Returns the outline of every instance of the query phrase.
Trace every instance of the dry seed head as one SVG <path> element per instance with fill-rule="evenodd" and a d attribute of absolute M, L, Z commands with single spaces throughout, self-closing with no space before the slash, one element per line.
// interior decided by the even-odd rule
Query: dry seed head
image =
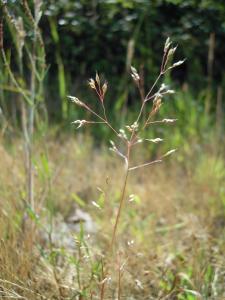
<path fill-rule="evenodd" d="M 176 47 L 169 49 L 168 56 L 168 57 L 174 55 L 175 52 L 177 48 L 177 45 Z"/>
<path fill-rule="evenodd" d="M 143 141 L 143 139 L 138 139 L 136 143 L 142 143 Z"/>
<path fill-rule="evenodd" d="M 138 126 L 139 126 L 137 122 L 136 121 L 130 126 L 132 130 L 137 131 L 138 130 Z"/>
<path fill-rule="evenodd" d="M 131 75 L 135 82 L 138 82 L 140 79 L 139 75 L 137 75 L 131 74 Z"/>
<path fill-rule="evenodd" d="M 124 130 L 123 129 L 119 129 L 119 133 L 118 136 L 126 140 L 127 140 L 127 136 Z"/>
<path fill-rule="evenodd" d="M 153 101 L 153 109 L 156 113 L 158 111 L 162 103 L 162 95 L 159 93 L 157 93 Z"/>
<path fill-rule="evenodd" d="M 162 103 L 162 98 L 157 98 L 155 102 L 155 105 L 157 109 L 159 109 Z"/>
<path fill-rule="evenodd" d="M 98 73 L 96 71 L 96 74 L 95 79 L 98 85 L 100 86 L 100 79 Z"/>
<path fill-rule="evenodd" d="M 128 131 L 131 132 L 132 132 L 132 130 L 131 126 L 127 125 L 128 126 L 125 126 Z"/>
<path fill-rule="evenodd" d="M 139 126 L 137 122 L 135 121 L 132 125 L 128 125 L 124 127 L 130 132 L 137 131 L 138 127 Z"/>
<path fill-rule="evenodd" d="M 110 144 L 113 146 L 111 147 L 115 147 L 115 145 L 114 141 L 110 140 Z"/>
<path fill-rule="evenodd" d="M 138 73 L 135 67 L 131 66 L 131 72 L 134 74 L 138 74 Z"/>
<path fill-rule="evenodd" d="M 108 149 L 114 152 L 117 152 L 118 150 L 115 144 L 111 139 L 110 141 L 111 147 Z"/>
<path fill-rule="evenodd" d="M 155 96 L 153 102 L 154 103 L 155 103 L 160 99 L 162 99 L 162 94 L 158 92 L 155 94 Z"/>
<path fill-rule="evenodd" d="M 75 120 L 77 121 L 73 121 L 72 124 L 78 124 L 77 129 L 83 126 L 89 122 L 85 120 Z"/>
<path fill-rule="evenodd" d="M 170 150 L 163 155 L 162 157 L 166 157 L 172 154 L 177 151 L 177 149 L 174 149 Z"/>
<path fill-rule="evenodd" d="M 170 37 L 168 37 L 165 43 L 164 49 L 164 53 L 167 51 L 171 44 L 170 39 Z"/>
<path fill-rule="evenodd" d="M 128 201 L 131 202 L 133 202 L 135 199 L 136 195 L 132 194 L 130 195 L 129 196 Z"/>
<path fill-rule="evenodd" d="M 164 140 L 160 138 L 156 138 L 154 139 L 146 139 L 146 141 L 149 141 L 154 143 L 158 143 L 163 141 Z"/>
<path fill-rule="evenodd" d="M 107 90 L 107 82 L 105 82 L 102 87 L 102 92 L 103 96 L 104 96 Z"/>
<path fill-rule="evenodd" d="M 85 106 L 83 102 L 78 99 L 77 97 L 71 96 L 69 96 L 71 95 L 67 96 L 72 102 L 80 106 Z"/>
<path fill-rule="evenodd" d="M 181 60 L 173 64 L 169 69 L 179 66 L 184 63 L 185 59 L 183 60 Z"/>
<path fill-rule="evenodd" d="M 169 87 L 163 83 L 162 83 L 159 90 L 159 93 L 167 89 Z"/>
<path fill-rule="evenodd" d="M 163 119 L 162 122 L 165 123 L 173 123 L 177 121 L 177 119 Z"/>
<path fill-rule="evenodd" d="M 140 79 L 140 77 L 136 69 L 137 68 L 135 68 L 131 66 L 131 75 L 135 82 L 139 81 Z"/>
<path fill-rule="evenodd" d="M 174 94 L 176 92 L 173 90 L 168 90 L 164 93 L 167 94 Z"/>
<path fill-rule="evenodd" d="M 95 82 L 92 78 L 88 81 L 88 85 L 91 87 L 89 88 L 96 89 Z"/>
<path fill-rule="evenodd" d="M 158 91 L 159 92 L 155 94 L 158 95 L 156 94 L 161 95 L 163 95 L 160 93 L 167 94 L 173 94 L 176 92 L 173 90 L 169 89 L 169 86 L 164 84 L 165 83 L 162 83 Z"/>

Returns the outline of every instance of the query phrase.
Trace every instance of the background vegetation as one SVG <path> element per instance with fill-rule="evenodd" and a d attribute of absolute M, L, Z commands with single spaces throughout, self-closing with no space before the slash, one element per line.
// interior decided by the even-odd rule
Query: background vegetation
<path fill-rule="evenodd" d="M 121 299 L 158 299 L 185 300 L 202 299 L 222 300 L 225 296 L 224 282 L 225 218 L 224 92 L 225 86 L 224 66 L 225 62 L 225 4 L 223 0 L 67 0 L 25 1 L 10 0 L 1 2 L 1 21 L 3 29 L 0 33 L 0 211 L 0 298 L 34 299 L 120 299 L 118 295 L 121 290 Z M 138 150 L 132 161 L 149 160 L 172 148 L 179 148 L 177 154 L 163 165 L 144 170 L 131 177 L 128 186 L 126 206 L 119 229 L 119 249 L 117 255 L 106 262 L 110 275 L 105 270 L 105 255 L 112 233 L 112 221 L 118 206 L 123 166 L 108 151 L 108 141 L 111 137 L 110 129 L 99 125 L 83 127 L 81 134 L 74 130 L 73 120 L 91 117 L 68 100 L 68 95 L 74 95 L 88 103 L 94 110 L 99 110 L 99 102 L 87 86 L 87 80 L 98 72 L 101 79 L 107 79 L 108 88 L 104 103 L 109 115 L 109 121 L 118 128 L 123 128 L 135 117 L 141 106 L 138 92 L 130 77 L 130 67 L 134 66 L 144 79 L 142 88 L 146 93 L 158 76 L 165 40 L 169 36 L 178 47 L 173 60 L 187 59 L 183 65 L 167 73 L 163 82 L 177 92 L 166 97 L 157 118 L 178 118 L 176 126 L 153 126 L 143 136 L 149 139 L 159 137 L 166 140 L 159 145 L 150 144 Z M 105 298 L 101 290 L 107 284 Z"/>
<path fill-rule="evenodd" d="M 68 107 L 66 97 L 68 93 L 85 94 L 84 86 L 86 79 L 92 76 L 97 71 L 106 77 L 110 84 L 109 106 L 113 105 L 118 112 L 124 103 L 135 105 L 137 101 L 128 79 L 130 65 L 140 66 L 146 74 L 146 84 L 153 81 L 158 72 L 162 50 L 162 43 L 169 35 L 176 44 L 179 44 L 176 56 L 187 58 L 186 64 L 178 70 L 174 71 L 168 79 L 178 84 L 189 91 L 198 102 L 202 101 L 201 106 L 205 106 L 207 101 L 210 101 L 210 111 L 215 112 L 216 108 L 218 89 L 224 89 L 224 73 L 221 67 L 224 63 L 224 47 L 223 42 L 225 35 L 225 20 L 224 16 L 225 6 L 223 1 L 196 1 L 190 0 L 182 1 L 176 0 L 151 1 L 141 0 L 135 1 L 131 0 L 123 1 L 119 0 L 101 1 L 52 1 L 48 0 L 43 3 L 43 16 L 40 22 L 40 26 L 46 47 L 46 58 L 48 70 L 45 82 L 45 99 L 51 119 L 56 121 L 74 114 Z M 15 71 L 19 68 L 16 57 L 15 47 L 6 22 L 5 30 L 5 50 L 12 53 L 13 65 Z M 8 7 L 12 6 L 14 15 L 18 16 L 23 14 L 17 1 L 8 1 Z M 27 39 L 31 34 L 29 24 L 25 22 L 24 29 L 27 33 Z M 210 100 L 205 101 L 210 94 Z"/>

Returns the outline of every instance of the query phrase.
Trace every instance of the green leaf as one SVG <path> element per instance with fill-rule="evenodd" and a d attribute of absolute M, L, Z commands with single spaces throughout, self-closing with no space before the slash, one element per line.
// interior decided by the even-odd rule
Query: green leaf
<path fill-rule="evenodd" d="M 32 206 L 27 206 L 26 209 L 28 215 L 31 219 L 32 220 L 37 224 L 38 224 L 40 220 L 39 219 L 39 215 L 35 213 L 35 211 L 30 207 Z"/>
<path fill-rule="evenodd" d="M 72 200 L 74 200 L 80 207 L 84 207 L 85 206 L 85 202 L 75 193 L 73 193 L 71 194 Z"/>

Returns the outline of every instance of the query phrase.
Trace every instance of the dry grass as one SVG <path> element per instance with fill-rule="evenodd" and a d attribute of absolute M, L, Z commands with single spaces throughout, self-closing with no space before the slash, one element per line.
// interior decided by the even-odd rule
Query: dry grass
<path fill-rule="evenodd" d="M 141 103 L 139 112 L 134 121 L 123 129 L 112 128 L 105 105 L 105 96 L 107 89 L 107 82 L 102 82 L 98 74 L 88 83 L 97 95 L 100 110 L 94 111 L 89 104 L 72 96 L 68 97 L 94 119 L 73 121 L 77 128 L 94 124 L 107 126 L 115 136 L 119 145 L 111 143 L 113 152 L 123 158 L 124 163 L 109 155 L 105 148 L 96 148 L 88 137 L 82 135 L 73 140 L 67 136 L 55 137 L 47 136 L 39 143 L 36 138 L 35 121 L 38 116 L 37 108 L 43 92 L 42 84 L 45 74 L 45 57 L 44 46 L 38 26 L 42 1 L 35 1 L 34 6 L 34 16 L 27 1 L 22 1 L 22 7 L 33 33 L 33 38 L 24 46 L 24 31 L 20 41 L 21 33 L 16 17 L 8 10 L 7 4 L 3 5 L 4 13 L 14 32 L 19 43 L 18 59 L 20 65 L 19 77 L 23 78 L 22 65 L 24 61 L 23 47 L 27 50 L 31 65 L 29 94 L 12 71 L 3 47 L 3 43 L 0 43 L 3 61 L 11 81 L 20 94 L 20 100 L 26 100 L 27 104 L 21 102 L 23 141 L 14 139 L 12 144 L 2 141 L 0 147 L 1 162 L 0 213 L 0 298 L 12 299 L 118 299 L 180 299 L 222 299 L 225 295 L 225 290 L 223 285 L 224 269 L 223 263 L 224 237 L 222 233 L 224 228 L 224 200 L 225 192 L 222 184 L 225 178 L 224 165 L 224 158 L 206 151 L 197 158 L 190 154 L 182 166 L 175 161 L 157 167 L 144 168 L 153 164 L 161 163 L 165 157 L 175 152 L 175 148 L 166 153 L 158 151 L 156 157 L 150 157 L 140 144 L 148 142 L 155 144 L 163 139 L 145 139 L 143 131 L 153 125 L 176 123 L 176 119 L 154 119 L 162 105 L 162 98 L 175 92 L 162 83 L 157 92 L 155 90 L 165 74 L 174 68 L 183 64 L 184 60 L 172 64 L 172 59 L 177 47 L 172 48 L 172 43 L 168 37 L 164 46 L 162 61 L 158 76 L 150 89 L 145 94 L 144 79 L 135 68 L 131 66 L 131 75 L 139 91 Z M 67 105 L 63 104 L 63 112 L 67 112 Z M 138 149 L 134 155 L 133 148 Z"/>
<path fill-rule="evenodd" d="M 119 272 L 121 268 L 121 293 L 124 299 L 216 299 L 221 300 L 225 297 L 224 280 L 225 271 L 223 254 L 225 249 L 224 225 L 224 192 L 222 185 L 224 178 L 224 160 L 204 151 L 204 156 L 194 165 L 189 163 L 186 169 L 176 161 L 139 171 L 129 178 L 128 192 L 126 205 L 118 235 L 120 241 L 116 261 L 118 273 L 112 272 L 110 281 L 107 285 L 106 299 L 116 299 Z M 65 258 L 72 249 L 60 249 L 54 264 L 46 255 L 49 251 L 49 245 L 43 242 L 38 234 L 32 240 L 30 229 L 24 226 L 25 210 L 23 195 L 24 180 L 21 141 L 14 141 L 14 147 L 5 148 L 3 141 L 0 148 L 1 210 L 0 228 L 1 232 L 0 265 L 0 291 L 2 296 L 27 299 L 68 299 L 79 290 L 77 283 L 77 271 L 73 264 L 66 263 Z M 96 258 L 106 252 L 111 236 L 113 215 L 115 215 L 120 189 L 120 181 L 122 164 L 108 155 L 106 149 L 95 149 L 90 139 L 80 135 L 76 140 L 69 137 L 49 138 L 47 146 L 51 176 L 51 195 L 36 170 L 36 199 L 46 198 L 39 209 L 40 221 L 46 223 L 46 200 L 50 201 L 55 218 L 59 212 L 65 217 L 70 214 L 75 203 L 72 195 L 77 194 L 86 203 L 82 209 L 91 215 L 98 228 L 96 234 L 92 234 L 88 240 L 90 255 Z M 81 257 L 81 290 L 89 276 L 90 262 Z M 106 192 L 105 205 L 101 210 L 93 205 L 91 201 L 97 201 L 100 193 L 97 187 Z M 35 160 L 40 161 L 42 147 L 36 146 Z M 138 196 L 132 201 L 127 201 L 130 193 Z M 79 295 L 76 299 L 91 299 L 90 295 L 86 297 Z M 206 162 L 211 165 L 211 169 L 203 169 Z M 79 250 L 78 244 L 74 244 L 74 254 Z M 92 295 L 93 299 L 99 299 L 98 293 Z M 42 231 L 37 223 L 37 233 Z M 97 283 L 93 289 L 98 290 Z"/>

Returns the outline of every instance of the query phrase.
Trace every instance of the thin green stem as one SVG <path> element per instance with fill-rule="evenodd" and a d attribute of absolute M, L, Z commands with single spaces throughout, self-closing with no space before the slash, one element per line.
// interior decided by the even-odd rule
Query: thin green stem
<path fill-rule="evenodd" d="M 101 264 L 102 268 L 102 276 L 103 280 L 101 288 L 100 300 L 104 300 L 105 288 L 105 277 L 104 279 L 105 275 L 104 270 L 103 260 L 102 262 L 102 266 Z"/>
<path fill-rule="evenodd" d="M 24 88 L 21 88 L 14 75 L 7 60 L 6 55 L 4 49 L 1 49 L 3 60 L 4 63 L 7 69 L 9 75 L 12 81 L 20 93 L 22 94 L 24 98 L 28 103 L 29 104 L 31 104 L 30 98 L 27 96 L 23 89 Z"/>

